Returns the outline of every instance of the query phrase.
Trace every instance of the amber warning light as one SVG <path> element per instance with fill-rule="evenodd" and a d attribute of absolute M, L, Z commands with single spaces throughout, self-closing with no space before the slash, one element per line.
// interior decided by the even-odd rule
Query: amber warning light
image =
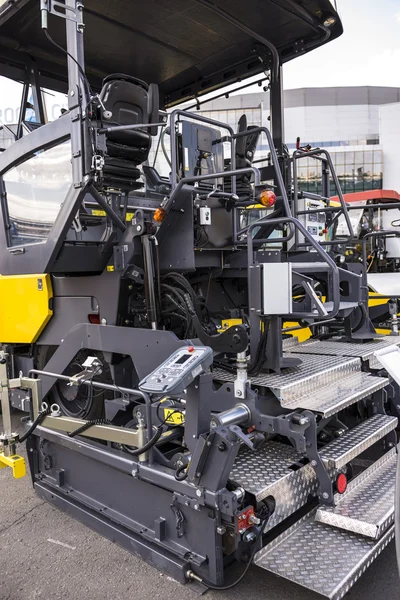
<path fill-rule="evenodd" d="M 276 201 L 276 196 L 274 192 L 270 190 L 262 190 L 259 195 L 259 202 L 264 206 L 269 208 L 275 205 Z"/>

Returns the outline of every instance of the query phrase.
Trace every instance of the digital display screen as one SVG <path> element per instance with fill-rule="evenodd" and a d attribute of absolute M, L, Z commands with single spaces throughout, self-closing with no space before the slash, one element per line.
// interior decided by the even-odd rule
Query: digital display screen
<path fill-rule="evenodd" d="M 180 358 L 175 361 L 175 364 L 182 364 L 184 363 L 192 357 L 189 355 L 182 355 Z"/>

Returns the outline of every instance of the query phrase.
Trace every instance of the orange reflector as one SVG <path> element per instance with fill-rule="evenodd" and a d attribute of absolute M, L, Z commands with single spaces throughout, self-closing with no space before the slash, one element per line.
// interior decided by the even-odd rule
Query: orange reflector
<path fill-rule="evenodd" d="M 153 215 L 153 217 L 154 221 L 158 222 L 162 222 L 165 216 L 165 210 L 162 208 L 160 207 L 156 209 Z"/>
<path fill-rule="evenodd" d="M 90 314 L 89 313 L 88 318 L 90 322 L 90 323 L 95 324 L 100 324 L 100 318 L 99 314 Z"/>
<path fill-rule="evenodd" d="M 262 192 L 261 190 L 259 197 L 259 201 L 263 206 L 270 207 L 274 206 L 276 201 L 276 196 L 274 192 L 270 190 L 263 190 Z"/>
<path fill-rule="evenodd" d="M 336 483 L 336 485 L 338 493 L 342 494 L 346 491 L 347 487 L 347 478 L 345 474 L 344 473 L 340 473 L 337 478 Z"/>

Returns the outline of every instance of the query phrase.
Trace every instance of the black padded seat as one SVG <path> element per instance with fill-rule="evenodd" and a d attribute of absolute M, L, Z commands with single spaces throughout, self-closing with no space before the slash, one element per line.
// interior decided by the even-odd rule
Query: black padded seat
<path fill-rule="evenodd" d="M 130 189 L 136 188 L 142 184 L 135 183 L 141 173 L 136 167 L 147 160 L 151 146 L 151 135 L 157 135 L 158 127 L 151 127 L 151 123 L 158 122 L 159 101 L 158 86 L 154 84 L 148 84 L 136 78 L 122 74 L 112 74 L 104 79 L 100 97 L 104 107 L 102 122 L 104 127 L 110 127 L 122 125 L 145 124 L 150 126 L 135 130 L 126 130 L 107 133 L 107 154 L 103 171 L 104 175 L 104 183 Z"/>

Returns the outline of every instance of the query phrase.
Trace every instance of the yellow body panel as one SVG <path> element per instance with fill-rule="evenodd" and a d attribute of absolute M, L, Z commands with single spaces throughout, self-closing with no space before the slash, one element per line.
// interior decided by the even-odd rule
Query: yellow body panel
<path fill-rule="evenodd" d="M 311 328 L 305 327 L 291 332 L 288 332 L 288 335 L 290 335 L 294 336 L 298 338 L 299 342 L 303 342 L 310 338 L 312 334 Z M 296 322 L 285 321 L 283 324 L 283 330 L 286 328 L 297 327 L 299 324 Z M 283 333 L 285 333 L 284 330 Z"/>
<path fill-rule="evenodd" d="M 32 275 L 26 275 L 0 276 L 0 343 L 34 343 L 50 319 L 53 313 L 50 307 L 50 300 L 52 296 L 52 288 L 50 275 L 36 274 Z"/>
<path fill-rule="evenodd" d="M 18 455 L 9 456 L 9 457 L 5 456 L 4 453 L 0 452 L 0 469 L 7 467 L 9 467 L 12 469 L 14 478 L 23 478 L 26 474 L 26 466 L 24 458 Z"/>

